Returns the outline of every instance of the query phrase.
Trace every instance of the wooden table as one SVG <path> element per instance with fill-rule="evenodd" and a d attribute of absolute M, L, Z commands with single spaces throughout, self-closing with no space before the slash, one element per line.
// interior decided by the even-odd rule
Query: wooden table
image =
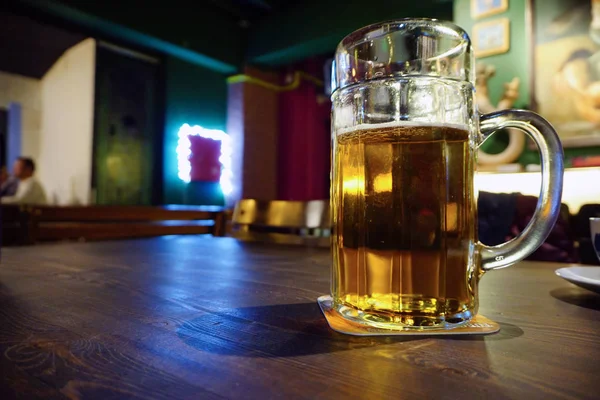
<path fill-rule="evenodd" d="M 233 239 L 195 236 L 84 244 L 78 243 L 2 249 L 0 268 L 0 398 L 87 398 L 198 399 L 227 398 L 245 399 L 428 398 L 503 398 L 526 399 L 549 398 L 598 398 L 600 391 L 600 297 L 563 281 L 553 274 L 557 264 L 527 263 L 484 275 L 481 286 L 481 313 L 501 323 L 501 333 L 484 337 L 417 338 L 351 337 L 330 331 L 314 299 L 329 291 L 329 253 L 324 249 L 241 243 Z"/>

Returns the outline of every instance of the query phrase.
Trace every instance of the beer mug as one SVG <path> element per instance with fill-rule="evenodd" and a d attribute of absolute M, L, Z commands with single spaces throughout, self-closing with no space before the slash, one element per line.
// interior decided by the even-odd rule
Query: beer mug
<path fill-rule="evenodd" d="M 548 236 L 559 214 L 562 190 L 563 164 L 562 146 L 552 126 L 536 113 L 522 110 L 506 110 L 479 116 L 474 97 L 474 59 L 470 39 L 464 30 L 451 23 L 425 19 L 405 19 L 367 26 L 347 36 L 337 47 L 332 70 L 332 182 L 331 186 L 332 234 L 332 295 L 334 308 L 342 317 L 364 325 L 390 329 L 448 329 L 467 323 L 478 311 L 478 282 L 484 272 L 509 266 L 526 257 L 538 248 Z M 478 241 L 476 195 L 474 180 L 477 149 L 490 134 L 503 128 L 517 128 L 526 133 L 538 146 L 541 158 L 542 184 L 535 214 L 526 229 L 516 238 L 498 246 L 487 246 Z"/>

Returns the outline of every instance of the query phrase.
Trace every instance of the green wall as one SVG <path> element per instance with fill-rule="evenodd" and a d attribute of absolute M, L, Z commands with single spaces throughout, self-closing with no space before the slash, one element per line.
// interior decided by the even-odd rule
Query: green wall
<path fill-rule="evenodd" d="M 527 0 L 509 0 L 509 7 L 506 12 L 474 20 L 471 16 L 471 0 L 454 0 L 454 22 L 466 30 L 472 39 L 473 26 L 477 23 L 484 22 L 500 18 L 508 18 L 510 22 L 510 48 L 508 52 L 477 59 L 478 62 L 492 65 L 496 67 L 496 75 L 489 80 L 489 91 L 491 103 L 496 104 L 501 98 L 504 88 L 504 84 L 511 81 L 515 77 L 520 78 L 520 94 L 514 105 L 515 108 L 530 108 L 530 54 L 529 36 L 526 30 L 525 10 Z M 489 153 L 497 153 L 503 150 L 509 141 L 506 133 L 497 133 L 484 143 L 482 148 Z M 537 162 L 535 153 L 529 154 L 525 150 L 524 154 L 526 163 Z"/>
<path fill-rule="evenodd" d="M 223 205 L 223 198 L 218 183 L 196 183 L 184 184 L 178 177 L 177 156 L 176 151 L 179 127 L 185 123 L 192 125 L 199 125 L 205 128 L 226 130 L 227 92 L 226 76 L 169 56 L 166 60 L 166 105 L 164 147 L 164 203 L 169 204 L 188 204 Z"/>
<path fill-rule="evenodd" d="M 251 27 L 248 38 L 247 60 L 252 63 L 271 65 L 283 65 L 319 54 L 333 53 L 336 46 L 343 37 L 355 30 L 369 24 L 392 19 L 410 17 L 426 17 L 452 20 L 452 0 L 403 1 L 393 0 L 380 0 L 371 6 L 362 1 L 321 0 L 322 1 L 308 0 L 287 6 L 284 12 L 277 12 L 264 18 Z"/>
<path fill-rule="evenodd" d="M 475 20 L 471 19 L 471 0 L 454 0 L 454 22 L 466 30 L 468 34 L 472 36 L 473 27 L 476 23 L 488 21 L 498 18 L 508 18 L 510 22 L 510 49 L 507 53 L 485 57 L 477 60 L 479 62 L 494 65 L 496 69 L 496 75 L 489 80 L 490 98 L 495 105 L 503 93 L 503 84 L 510 81 L 516 76 L 520 79 L 520 95 L 514 106 L 520 108 L 528 108 L 530 104 L 530 60 L 529 37 L 526 31 L 525 13 L 527 0 L 509 0 L 509 8 L 506 12 Z"/>

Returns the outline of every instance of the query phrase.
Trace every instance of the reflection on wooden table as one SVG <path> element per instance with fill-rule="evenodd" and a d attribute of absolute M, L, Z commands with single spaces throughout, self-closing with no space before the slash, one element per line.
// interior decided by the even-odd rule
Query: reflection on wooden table
<path fill-rule="evenodd" d="M 352 337 L 330 331 L 316 303 L 317 297 L 330 291 L 330 255 L 328 249 L 241 242 L 231 238 L 190 236 L 95 243 L 74 243 L 3 249 L 0 267 L 0 326 L 0 398 L 142 398 L 146 399 L 217 398 L 488 398 L 594 398 L 600 389 L 597 377 L 600 359 L 600 296 L 574 286 L 553 275 L 559 264 L 525 263 L 483 276 L 480 289 L 481 314 L 501 324 L 501 331 L 496 335 L 452 338 Z"/>

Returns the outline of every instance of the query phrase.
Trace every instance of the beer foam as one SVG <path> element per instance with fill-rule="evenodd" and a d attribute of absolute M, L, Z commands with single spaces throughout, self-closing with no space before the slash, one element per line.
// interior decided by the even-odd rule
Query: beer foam
<path fill-rule="evenodd" d="M 418 121 L 390 121 L 390 122 L 371 124 L 362 124 L 347 128 L 336 129 L 337 136 L 364 130 L 376 130 L 388 128 L 421 128 L 425 127 L 446 128 L 460 129 L 461 130 L 469 131 L 469 124 L 438 123 Z"/>

